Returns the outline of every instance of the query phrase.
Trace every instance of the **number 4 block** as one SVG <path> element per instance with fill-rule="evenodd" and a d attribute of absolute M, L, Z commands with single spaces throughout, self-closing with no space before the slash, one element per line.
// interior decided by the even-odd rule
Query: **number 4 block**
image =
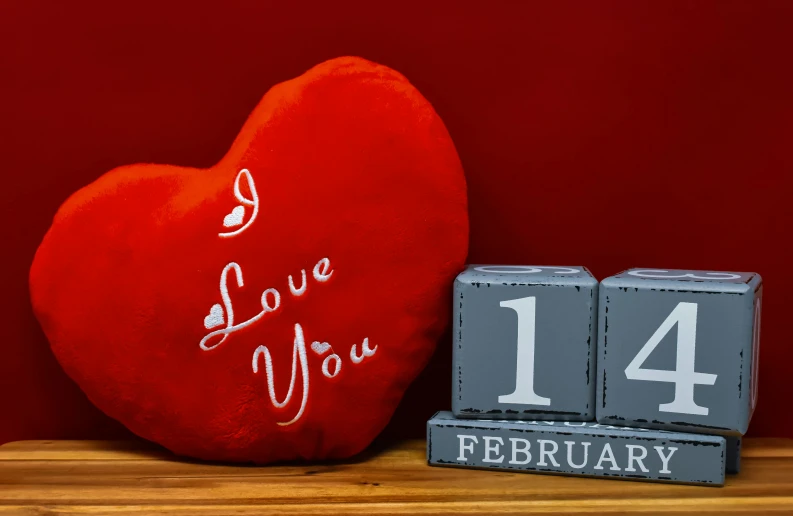
<path fill-rule="evenodd" d="M 468 418 L 525 419 L 553 419 L 565 421 L 586 421 L 594 418 L 597 299 L 598 281 L 583 267 L 513 266 L 472 265 L 456 278 L 454 292 L 453 396 L 452 409 L 456 417 Z"/>
<path fill-rule="evenodd" d="M 758 274 L 678 270 L 632 269 L 601 281 L 600 287 L 598 353 L 597 421 L 605 423 L 689 432 L 741 435 L 746 432 L 757 398 L 757 372 L 762 291 L 762 279 Z"/>

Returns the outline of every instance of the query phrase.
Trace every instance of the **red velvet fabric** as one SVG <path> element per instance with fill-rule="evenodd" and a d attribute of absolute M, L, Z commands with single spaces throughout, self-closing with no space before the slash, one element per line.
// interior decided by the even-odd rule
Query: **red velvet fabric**
<path fill-rule="evenodd" d="M 793 44 L 793 3 L 780 1 L 546 2 L 405 1 L 401 2 L 222 2 L 140 0 L 134 3 L 29 1 L 0 2 L 0 138 L 4 235 L 1 252 L 3 335 L 0 365 L 0 442 L 28 438 L 123 437 L 124 430 L 92 406 L 56 363 L 29 303 L 27 271 L 57 208 L 71 194 L 115 166 L 143 161 L 209 168 L 224 155 L 264 91 L 326 59 L 343 55 L 361 55 L 399 70 L 423 93 L 444 120 L 462 161 L 468 185 L 471 228 L 469 262 L 584 263 L 600 278 L 631 266 L 757 270 L 765 280 L 758 406 L 748 434 L 793 437 L 789 365 L 793 359 L 788 330 L 789 292 L 793 291 L 790 193 L 793 189 L 793 68 L 788 65 Z M 427 417 L 450 405 L 450 342 L 448 335 L 391 420 L 388 435 L 422 436 Z"/>
<path fill-rule="evenodd" d="M 32 305 L 61 365 L 96 406 L 137 434 L 180 454 L 204 459 L 267 462 L 296 459 L 344 458 L 359 452 L 383 430 L 409 384 L 425 366 L 449 318 L 449 293 L 453 277 L 462 270 L 469 243 L 465 178 L 452 141 L 434 109 L 404 77 L 389 68 L 350 56 L 327 61 L 293 80 L 274 86 L 256 107 L 227 154 L 208 171 L 164 165 L 134 165 L 117 168 L 73 195 L 59 210 L 34 259 L 30 275 Z"/>

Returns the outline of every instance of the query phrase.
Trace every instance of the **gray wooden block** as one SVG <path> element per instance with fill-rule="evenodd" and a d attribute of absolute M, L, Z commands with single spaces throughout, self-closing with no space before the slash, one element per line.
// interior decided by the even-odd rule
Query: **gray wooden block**
<path fill-rule="evenodd" d="M 594 420 L 597 301 L 598 282 L 585 267 L 515 266 L 471 265 L 457 277 L 454 287 L 453 412 L 458 418 L 545 419 L 580 421 Z"/>
<path fill-rule="evenodd" d="M 449 466 L 601 477 L 628 480 L 636 480 L 720 486 L 724 484 L 726 444 L 724 437 L 611 426 L 590 422 L 519 421 L 513 420 L 472 420 L 454 419 L 452 412 L 439 412 L 427 422 L 427 462 L 434 466 Z"/>
<path fill-rule="evenodd" d="M 601 281 L 600 289 L 598 353 L 597 418 L 599 422 L 679 431 L 740 436 L 746 432 L 757 400 L 757 377 L 762 289 L 762 280 L 759 274 L 678 270 L 632 269 Z"/>

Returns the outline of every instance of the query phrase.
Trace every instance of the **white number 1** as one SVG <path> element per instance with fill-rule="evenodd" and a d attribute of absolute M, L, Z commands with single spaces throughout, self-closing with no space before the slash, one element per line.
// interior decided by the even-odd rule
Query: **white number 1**
<path fill-rule="evenodd" d="M 518 315 L 516 378 L 515 390 L 509 394 L 499 396 L 497 400 L 501 403 L 510 403 L 547 406 L 551 404 L 550 398 L 543 397 L 536 394 L 534 390 L 535 334 L 535 324 L 536 304 L 535 297 L 527 297 L 499 302 L 500 306 L 513 309 Z"/>
<path fill-rule="evenodd" d="M 695 372 L 695 359 L 697 303 L 680 302 L 647 341 L 625 370 L 626 377 L 631 380 L 666 382 L 675 383 L 675 396 L 672 402 L 659 405 L 659 411 L 685 414 L 708 415 L 708 408 L 696 404 L 694 400 L 694 385 L 714 385 L 717 378 L 717 374 L 701 373 Z M 677 324 L 677 345 L 675 370 L 642 369 L 641 366 L 675 324 Z"/>

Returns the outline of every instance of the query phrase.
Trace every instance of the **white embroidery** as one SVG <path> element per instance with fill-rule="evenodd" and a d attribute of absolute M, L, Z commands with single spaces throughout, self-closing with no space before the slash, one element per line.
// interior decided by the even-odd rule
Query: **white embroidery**
<path fill-rule="evenodd" d="M 326 357 L 322 364 L 322 369 L 323 375 L 329 378 L 335 377 L 340 371 L 342 364 L 340 357 L 335 353 Z M 335 360 L 334 372 L 331 375 L 329 372 L 329 362 L 332 358 Z"/>
<path fill-rule="evenodd" d="M 208 330 L 225 325 L 225 327 L 210 332 L 200 340 L 200 349 L 210 351 L 221 345 L 230 335 L 259 321 L 265 314 L 276 311 L 280 307 L 281 297 L 278 289 L 270 288 L 263 292 L 260 299 L 262 311 L 247 320 L 235 325 L 233 306 L 228 290 L 227 276 L 230 270 L 234 271 L 239 289 L 245 286 L 241 268 L 236 262 L 229 262 L 221 272 L 219 287 L 222 303 L 213 304 L 204 319 L 204 326 Z M 267 346 L 261 345 L 255 349 L 252 358 L 252 369 L 254 374 L 258 373 L 260 355 L 265 357 L 265 377 L 269 398 L 275 408 L 285 408 L 293 399 L 298 371 L 297 366 L 299 361 L 303 387 L 302 400 L 298 411 L 291 420 L 276 423 L 281 426 L 288 426 L 298 421 L 305 411 L 309 392 L 309 370 L 303 330 L 300 324 L 295 324 L 295 335 L 292 357 L 291 376 L 287 393 L 282 401 L 278 401 L 275 391 L 275 381 L 271 355 Z M 247 169 L 241 169 L 234 182 L 234 195 L 240 204 L 224 217 L 223 226 L 227 228 L 242 226 L 233 231 L 218 233 L 221 238 L 233 237 L 245 231 L 256 219 L 259 209 L 259 198 L 252 175 Z M 312 351 L 320 356 L 332 352 L 323 359 L 321 370 L 325 378 L 335 378 L 340 373 L 343 364 L 340 356 L 333 351 L 332 346 L 326 342 L 314 341 L 311 345 Z M 313 278 L 320 283 L 327 282 L 334 273 L 329 258 L 325 257 L 318 261 L 312 270 Z M 350 351 L 351 360 L 356 364 L 375 354 L 377 347 L 369 349 L 368 337 L 362 341 L 361 356 L 357 356 L 357 346 L 353 345 Z M 301 286 L 296 288 L 292 274 L 287 277 L 290 292 L 295 298 L 304 295 L 307 290 L 307 275 L 305 269 L 301 269 Z M 246 179 L 251 198 L 244 196 L 239 185 L 242 178 Z M 243 224 L 246 214 L 246 206 L 252 207 L 250 218 Z M 219 335 L 221 339 L 213 344 L 208 343 Z M 333 361 L 333 371 L 329 370 Z"/>
<path fill-rule="evenodd" d="M 209 315 L 205 316 L 204 321 L 204 325 L 206 329 L 211 329 L 218 326 L 223 325 L 225 322 L 223 313 L 223 309 L 220 304 L 214 304 L 210 310 Z"/>
<path fill-rule="evenodd" d="M 233 261 L 224 267 L 220 277 L 220 289 L 221 297 L 226 313 L 226 327 L 222 329 L 216 330 L 206 335 L 200 342 L 201 350 L 208 351 L 217 347 L 227 339 L 228 335 L 246 327 L 256 322 L 260 319 L 267 313 L 272 312 L 278 309 L 280 305 L 280 293 L 275 289 L 271 288 L 264 291 L 261 298 L 262 311 L 253 317 L 237 325 L 234 325 L 234 315 L 232 303 L 228 292 L 227 283 L 227 275 L 229 270 L 233 269 L 235 273 L 238 287 L 244 287 L 242 272 L 240 266 Z M 219 334 L 223 336 L 219 341 L 211 345 L 207 345 L 208 341 Z M 272 295 L 274 302 L 271 306 L 268 301 L 268 294 Z"/>
<path fill-rule="evenodd" d="M 250 219 L 240 228 L 231 232 L 219 233 L 220 238 L 226 238 L 235 236 L 246 230 L 254 221 L 258 215 L 259 207 L 259 200 L 252 175 L 247 169 L 242 169 L 236 177 L 234 185 L 234 193 L 236 198 L 241 204 L 234 208 L 231 213 L 224 217 L 223 225 L 226 227 L 233 227 L 242 223 L 242 219 L 245 211 L 243 206 L 251 206 L 253 209 Z M 246 179 L 248 188 L 251 194 L 251 200 L 243 195 L 240 189 L 240 180 L 243 176 Z"/>
<path fill-rule="evenodd" d="M 311 347 L 312 350 L 319 355 L 321 355 L 328 351 L 332 347 L 326 342 L 321 342 L 313 341 Z"/>
<path fill-rule="evenodd" d="M 330 260 L 327 258 L 323 258 L 316 264 L 313 270 L 313 275 L 316 280 L 320 282 L 325 282 L 330 278 L 334 271 L 328 272 L 330 268 Z"/>
<path fill-rule="evenodd" d="M 293 394 L 296 378 L 297 361 L 300 360 L 301 373 L 303 384 L 303 394 L 300 409 L 292 420 L 285 422 L 276 423 L 281 426 L 287 426 L 292 424 L 298 420 L 302 415 L 304 411 L 309 391 L 309 376 L 307 366 L 307 361 L 304 338 L 302 328 L 299 324 L 295 324 L 295 337 L 293 349 L 291 376 L 288 392 L 282 402 L 278 402 L 274 388 L 274 375 L 271 356 L 267 347 L 263 345 L 258 346 L 253 354 L 252 367 L 254 373 L 258 373 L 258 360 L 260 355 L 263 354 L 265 358 L 265 371 L 269 397 L 273 405 L 278 408 L 283 408 L 290 402 Z"/>
<path fill-rule="evenodd" d="M 280 306 L 281 298 L 278 289 L 271 288 L 264 291 L 261 298 L 262 312 L 247 320 L 237 325 L 234 324 L 234 316 L 232 304 L 228 291 L 227 282 L 227 275 L 229 270 L 233 269 L 236 275 L 238 288 L 244 286 L 241 268 L 237 263 L 231 262 L 224 267 L 220 279 L 220 289 L 221 297 L 225 311 L 226 327 L 207 334 L 200 342 L 201 349 L 206 351 L 214 349 L 225 341 L 229 335 L 258 321 L 267 313 L 277 310 Z M 330 278 L 334 271 L 330 270 L 331 266 L 329 258 L 323 258 L 317 262 L 313 270 L 313 277 L 320 282 L 325 282 Z M 211 307 L 209 315 L 204 318 L 205 329 L 211 329 L 224 323 L 224 312 L 217 303 Z M 291 274 L 288 278 L 289 287 L 294 296 L 298 296 L 305 292 L 307 285 L 305 270 L 301 269 L 302 283 L 300 289 L 295 289 Z M 217 335 L 223 335 L 219 341 L 211 345 L 207 345 L 208 341 Z M 268 303 L 268 294 L 273 297 L 273 304 Z"/>
<path fill-rule="evenodd" d="M 242 224 L 244 218 L 245 210 L 243 206 L 239 205 L 233 209 L 231 213 L 227 214 L 224 218 L 223 223 L 224 227 L 234 227 L 238 226 Z"/>
<path fill-rule="evenodd" d="M 290 274 L 288 277 L 288 282 L 290 291 L 293 295 L 297 296 L 301 296 L 306 290 L 307 285 L 306 274 L 305 269 L 301 270 L 302 281 L 300 289 L 296 289 L 294 285 L 292 276 Z"/>
<path fill-rule="evenodd" d="M 353 345 L 350 351 L 350 357 L 353 363 L 358 364 L 362 362 L 365 357 L 369 357 L 374 355 L 378 347 L 377 345 L 372 349 L 369 348 L 369 342 L 368 338 L 364 338 L 362 345 L 362 351 L 361 355 L 357 355 L 356 348 L 357 344 L 353 344 Z"/>
<path fill-rule="evenodd" d="M 265 312 L 271 312 L 277 309 L 280 305 L 280 294 L 277 289 L 269 288 L 264 291 L 261 297 L 261 303 L 263 308 Z M 267 297 L 268 293 L 272 295 L 274 299 L 274 305 L 271 307 L 267 301 Z"/>

